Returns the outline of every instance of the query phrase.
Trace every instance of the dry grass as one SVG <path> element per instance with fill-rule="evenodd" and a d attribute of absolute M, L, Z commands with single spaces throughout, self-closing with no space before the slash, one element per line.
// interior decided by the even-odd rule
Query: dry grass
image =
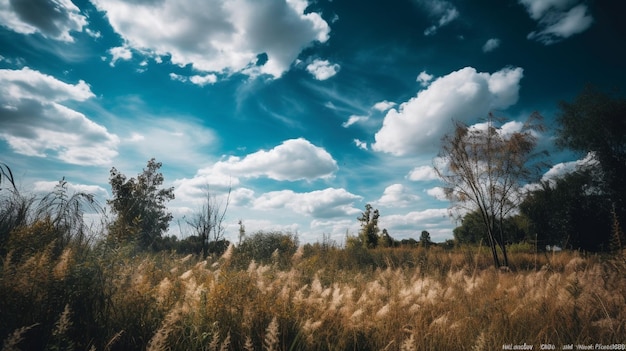
<path fill-rule="evenodd" d="M 490 258 L 486 250 L 459 248 L 453 250 L 410 248 L 382 249 L 358 253 L 336 248 L 297 250 L 294 257 L 286 257 L 291 266 L 276 263 L 260 264 L 250 260 L 245 268 L 232 247 L 220 258 L 206 260 L 169 254 L 131 254 L 122 249 L 93 251 L 91 256 L 79 258 L 70 247 L 54 255 L 51 248 L 12 259 L 10 253 L 4 257 L 0 287 L 2 310 L 1 338 L 5 349 L 53 348 L 108 350 L 289 350 L 468 350 L 501 349 L 503 344 L 542 344 L 623 343 L 626 332 L 626 266 L 623 260 L 581 255 L 573 251 L 545 255 L 517 252 L 511 254 L 512 272 L 501 272 L 490 267 Z"/>

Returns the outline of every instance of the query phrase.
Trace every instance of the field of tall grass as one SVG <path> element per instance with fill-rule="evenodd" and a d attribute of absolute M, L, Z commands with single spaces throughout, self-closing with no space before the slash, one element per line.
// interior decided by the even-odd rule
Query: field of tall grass
<path fill-rule="evenodd" d="M 379 249 L 345 248 L 326 243 L 287 246 L 288 250 L 277 250 L 267 257 L 257 257 L 244 247 L 231 247 L 220 257 L 185 256 L 169 252 L 151 253 L 108 243 L 62 243 L 54 236 L 55 226 L 48 220 L 40 220 L 13 233 L 3 244 L 0 273 L 0 339 L 4 350 L 493 350 L 508 345 L 539 345 L 609 344 L 626 343 L 626 263 L 622 255 L 606 257 L 569 252 L 537 254 L 524 249 L 512 250 L 510 271 L 491 268 L 491 258 L 487 248 L 459 247 L 453 249 L 409 247 Z"/>

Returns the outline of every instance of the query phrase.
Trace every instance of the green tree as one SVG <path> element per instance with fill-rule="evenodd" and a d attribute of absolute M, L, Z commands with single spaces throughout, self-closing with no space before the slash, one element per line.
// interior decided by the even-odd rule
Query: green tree
<path fill-rule="evenodd" d="M 147 162 L 147 167 L 135 178 L 129 179 L 115 168 L 111 168 L 109 182 L 112 189 L 113 198 L 107 201 L 116 217 L 109 229 L 109 234 L 116 240 L 123 242 L 134 242 L 144 249 L 158 247 L 158 242 L 167 230 L 172 219 L 172 214 L 166 211 L 166 203 L 174 198 L 174 187 L 165 189 L 161 188 L 165 178 L 159 171 L 162 165 L 153 158 Z"/>
<path fill-rule="evenodd" d="M 622 224 L 626 218 L 626 183 L 623 178 L 626 173 L 626 98 L 613 96 L 599 91 L 592 87 L 587 87 L 571 102 L 561 102 L 557 120 L 559 127 L 557 133 L 557 145 L 585 154 L 590 153 L 599 162 L 600 170 L 601 189 L 615 208 L 617 218 Z"/>
<path fill-rule="evenodd" d="M 533 114 L 521 127 L 518 132 L 505 132 L 496 126 L 496 119 L 490 114 L 487 122 L 474 128 L 456 121 L 454 131 L 443 138 L 438 160 L 435 165 L 435 170 L 445 185 L 445 194 L 455 208 L 463 211 L 479 211 L 490 246 L 495 266 L 508 266 L 508 260 L 503 222 L 517 206 L 520 199 L 522 186 L 537 175 L 540 167 L 532 167 L 532 162 L 535 158 L 536 132 L 543 129 L 539 122 L 541 118 L 538 114 Z M 502 262 L 498 254 L 498 246 L 502 253 Z"/>
<path fill-rule="evenodd" d="M 374 248 L 378 246 L 379 236 L 380 230 L 378 226 L 378 220 L 380 215 L 378 209 L 374 209 L 370 204 L 366 204 L 365 210 L 358 219 L 360 223 L 361 227 L 359 234 L 359 238 L 361 242 L 365 247 L 370 248 Z"/>
<path fill-rule="evenodd" d="M 427 248 L 431 246 L 432 244 L 432 243 L 429 231 L 424 230 L 421 232 L 420 239 L 420 246 Z"/>
<path fill-rule="evenodd" d="M 457 227 L 452 231 L 456 242 L 460 244 L 476 244 L 482 241 L 488 242 L 488 238 L 480 211 L 472 211 L 463 216 L 461 221 L 461 225 Z M 503 219 L 503 225 L 504 241 L 509 243 L 518 242 L 529 239 L 526 216 L 514 215 Z M 495 223 L 497 227 L 496 232 L 500 232 L 499 223 Z"/>
<path fill-rule="evenodd" d="M 520 210 L 530 221 L 530 229 L 531 235 L 536 237 L 541 248 L 547 245 L 557 245 L 563 247 L 593 251 L 608 249 L 611 231 L 611 203 L 602 193 L 590 169 L 580 169 L 556 180 L 542 181 L 539 189 L 532 191 L 524 200 L 520 206 Z"/>

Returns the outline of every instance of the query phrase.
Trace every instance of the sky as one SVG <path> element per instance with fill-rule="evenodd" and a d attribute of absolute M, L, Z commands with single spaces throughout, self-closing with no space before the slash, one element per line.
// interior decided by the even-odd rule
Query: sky
<path fill-rule="evenodd" d="M 169 233 L 183 238 L 191 233 L 183 223 L 199 211 L 208 193 L 225 205 L 225 194 L 231 193 L 225 220 L 226 238 L 236 242 L 240 219 L 249 233 L 278 230 L 298 234 L 301 243 L 321 241 L 324 236 L 341 243 L 359 230 L 358 218 L 367 203 L 380 210 L 379 226 L 396 239 L 417 238 L 426 229 L 434 242 L 451 239 L 455 223 L 432 166 L 444 135 L 452 129 L 454 119 L 471 125 L 483 121 L 490 112 L 518 123 L 537 111 L 543 116 L 547 130 L 539 136 L 538 146 L 550 152 L 546 174 L 555 175 L 570 169 L 584 157 L 552 146 L 559 101 L 570 101 L 589 83 L 605 91 L 623 91 L 626 79 L 626 27 L 622 2 L 607 0 L 397 0 L 391 1 L 291 0 L 0 0 L 0 161 L 10 165 L 23 192 L 46 193 L 64 177 L 71 190 L 93 193 L 103 205 L 112 194 L 108 181 L 112 166 L 129 177 L 136 177 L 152 157 L 161 163 L 166 187 L 175 187 L 175 199 L 167 204 L 174 217 Z"/>

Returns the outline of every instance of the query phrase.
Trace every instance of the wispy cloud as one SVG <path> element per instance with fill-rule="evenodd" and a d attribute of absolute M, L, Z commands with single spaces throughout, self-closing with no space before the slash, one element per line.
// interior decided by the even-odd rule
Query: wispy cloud
<path fill-rule="evenodd" d="M 482 51 L 486 53 L 489 52 L 493 51 L 499 47 L 500 45 L 500 39 L 496 38 L 491 38 L 486 41 L 482 48 Z"/>
<path fill-rule="evenodd" d="M 589 13 L 587 5 L 580 3 L 576 0 L 519 0 L 519 3 L 525 6 L 531 18 L 538 22 L 539 30 L 528 33 L 528 39 L 536 40 L 546 45 L 554 44 L 573 35 L 583 32 L 589 28 L 593 22 L 593 17 Z"/>
<path fill-rule="evenodd" d="M 424 35 L 429 36 L 436 34 L 438 29 L 448 24 L 459 17 L 459 12 L 453 4 L 444 0 L 418 0 L 418 3 L 428 12 L 429 16 L 435 19 L 435 23 L 426 29 L 424 31 Z"/>

